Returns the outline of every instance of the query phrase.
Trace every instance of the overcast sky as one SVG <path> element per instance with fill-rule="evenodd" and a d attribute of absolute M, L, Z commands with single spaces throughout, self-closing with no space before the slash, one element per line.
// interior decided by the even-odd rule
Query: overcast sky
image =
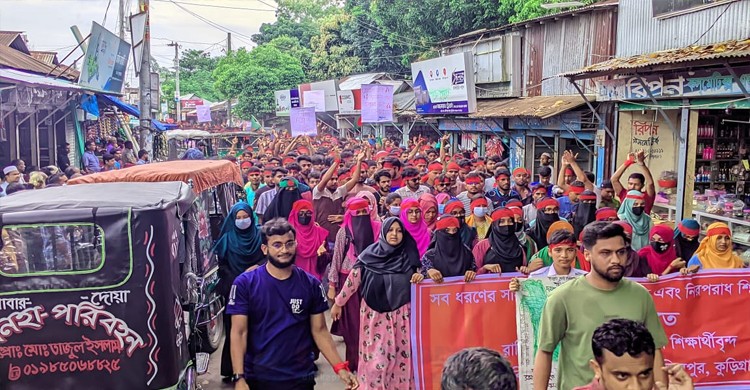
<path fill-rule="evenodd" d="M 187 48 L 205 50 L 213 55 L 221 54 L 226 46 L 227 31 L 232 30 L 232 48 L 253 47 L 249 37 L 258 32 L 261 23 L 275 21 L 274 0 L 174 0 L 178 5 L 166 0 L 151 0 L 151 21 L 152 55 L 163 66 L 173 67 L 174 48 L 166 45 L 172 40 L 180 42 L 182 51 Z M 69 27 L 77 24 L 83 36 L 88 35 L 93 20 L 117 34 L 118 5 L 120 0 L 0 0 L 0 30 L 25 31 L 28 37 L 30 50 L 57 51 L 60 60 L 77 44 Z M 137 12 L 138 0 L 122 0 L 126 5 L 126 15 Z M 214 27 L 179 8 L 181 6 L 222 27 Z"/>

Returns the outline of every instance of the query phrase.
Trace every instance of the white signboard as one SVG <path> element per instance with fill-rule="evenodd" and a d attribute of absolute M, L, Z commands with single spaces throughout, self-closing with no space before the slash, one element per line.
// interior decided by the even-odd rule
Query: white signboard
<path fill-rule="evenodd" d="M 87 50 L 83 60 L 81 72 L 79 78 L 78 84 L 98 90 L 119 93 L 121 93 L 131 45 L 97 23 L 93 22 Z"/>
<path fill-rule="evenodd" d="M 206 105 L 199 105 L 195 107 L 197 116 L 197 122 L 201 123 L 206 122 L 211 122 L 211 113 L 210 106 Z"/>
<path fill-rule="evenodd" d="M 275 91 L 275 111 L 277 116 L 290 116 L 291 108 L 296 107 L 300 107 L 299 91 L 295 89 L 293 90 L 287 90 Z"/>
<path fill-rule="evenodd" d="M 338 105 L 338 110 L 340 114 L 349 115 L 355 115 L 360 113 L 360 110 L 355 108 L 355 98 L 353 90 L 348 90 L 344 91 L 337 91 Z"/>
<path fill-rule="evenodd" d="M 293 136 L 304 135 L 317 135 L 317 121 L 314 107 L 299 107 L 297 108 L 292 108 L 290 113 L 291 131 Z"/>
<path fill-rule="evenodd" d="M 315 108 L 315 112 L 326 112 L 326 105 L 325 92 L 321 90 L 314 90 L 310 91 L 303 91 L 303 99 L 304 103 L 303 107 L 311 107 Z"/>
<path fill-rule="evenodd" d="M 476 112 L 476 94 L 474 82 L 474 77 L 473 57 L 470 51 L 451 55 L 411 64 L 416 100 L 416 109 L 418 114 L 464 114 Z"/>

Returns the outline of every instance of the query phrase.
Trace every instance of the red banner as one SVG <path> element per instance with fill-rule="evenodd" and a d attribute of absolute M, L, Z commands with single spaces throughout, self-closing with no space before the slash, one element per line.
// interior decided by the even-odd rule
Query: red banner
<path fill-rule="evenodd" d="M 651 292 L 668 338 L 668 343 L 663 352 L 667 363 L 683 363 L 698 387 L 731 386 L 735 388 L 750 388 L 750 270 L 718 270 L 701 272 L 691 276 L 670 276 L 653 283 L 638 279 Z M 414 368 L 417 389 L 439 389 L 442 367 L 447 357 L 463 348 L 481 346 L 497 350 L 507 358 L 517 371 L 517 331 L 515 315 L 515 295 L 507 289 L 512 275 L 498 277 L 484 276 L 471 283 L 463 283 L 460 278 L 451 278 L 441 285 L 427 282 L 412 286 L 412 345 Z"/>

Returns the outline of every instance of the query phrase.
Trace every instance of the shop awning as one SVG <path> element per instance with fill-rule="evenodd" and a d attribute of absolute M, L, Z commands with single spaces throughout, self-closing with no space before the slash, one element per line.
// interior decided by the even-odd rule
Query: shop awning
<path fill-rule="evenodd" d="M 24 84 L 38 87 L 82 92 L 91 91 L 79 85 L 64 79 L 59 79 L 52 77 L 48 77 L 36 74 L 8 68 L 0 68 L 0 82 L 5 82 L 15 84 Z"/>
<path fill-rule="evenodd" d="M 563 95 L 559 96 L 544 96 L 524 97 L 505 99 L 483 99 L 477 101 L 477 112 L 469 115 L 472 118 L 509 118 L 520 117 L 540 119 L 546 119 L 576 108 L 585 104 L 585 100 L 581 97 L 576 95 Z M 590 97 L 589 100 L 594 100 L 594 97 Z"/>
<path fill-rule="evenodd" d="M 720 64 L 730 64 L 734 62 L 745 61 L 750 57 L 750 37 L 743 40 L 732 40 L 706 45 L 697 45 L 620 58 L 616 58 L 588 66 L 584 68 L 559 74 L 558 77 L 566 77 L 573 80 L 584 79 L 617 74 L 626 74 L 638 72 L 644 73 L 683 67 L 682 63 L 691 62 L 705 66 Z"/>
<path fill-rule="evenodd" d="M 139 109 L 116 98 L 112 96 L 104 94 L 97 94 L 100 103 L 107 105 L 114 106 L 118 108 L 119 110 L 137 118 L 141 117 Z M 155 129 L 160 131 L 164 131 L 168 129 L 166 125 L 156 120 L 152 120 L 152 124 Z"/>

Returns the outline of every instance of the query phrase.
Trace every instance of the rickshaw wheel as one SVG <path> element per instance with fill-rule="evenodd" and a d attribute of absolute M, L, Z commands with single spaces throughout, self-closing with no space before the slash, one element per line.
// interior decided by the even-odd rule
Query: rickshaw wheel
<path fill-rule="evenodd" d="M 196 390 L 200 389 L 197 379 L 197 374 L 196 370 L 194 366 L 191 366 L 186 369 L 185 375 L 178 389 L 183 390 Z"/>
<path fill-rule="evenodd" d="M 200 349 L 201 352 L 212 353 L 220 347 L 224 330 L 224 317 L 223 313 L 216 315 L 219 311 L 221 307 L 221 300 L 216 300 L 213 304 L 209 305 L 209 318 L 216 316 L 215 319 L 200 327 L 199 332 L 201 338 Z"/>

